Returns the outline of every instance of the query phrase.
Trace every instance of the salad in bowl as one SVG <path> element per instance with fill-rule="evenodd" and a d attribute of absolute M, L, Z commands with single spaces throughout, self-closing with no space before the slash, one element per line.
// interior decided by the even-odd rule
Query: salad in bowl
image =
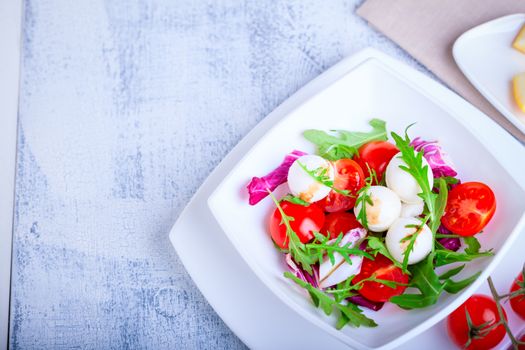
<path fill-rule="evenodd" d="M 443 293 L 455 294 L 467 287 L 479 276 L 480 272 L 458 279 L 458 275 L 470 261 L 493 255 L 491 249 L 482 249 L 477 237 L 492 218 L 496 209 L 496 198 L 490 187 L 473 179 L 463 179 L 439 143 L 409 136 L 410 126 L 401 134 L 387 131 L 386 122 L 372 118 L 369 132 L 306 130 L 303 136 L 317 147 L 317 152 L 313 154 L 295 150 L 286 155 L 279 166 L 264 176 L 252 178 L 247 187 L 251 206 L 263 200 L 273 200 L 274 207 L 268 218 L 268 236 L 282 255 L 288 269 L 283 275 L 305 291 L 305 297 L 310 297 L 313 305 L 328 315 L 335 313 L 337 317 L 336 329 L 340 329 L 347 325 L 355 327 L 375 327 L 378 323 L 363 312 L 363 308 L 379 311 L 386 302 L 407 310 L 427 307 L 436 304 Z M 274 190 L 286 185 L 285 195 L 278 198 Z"/>

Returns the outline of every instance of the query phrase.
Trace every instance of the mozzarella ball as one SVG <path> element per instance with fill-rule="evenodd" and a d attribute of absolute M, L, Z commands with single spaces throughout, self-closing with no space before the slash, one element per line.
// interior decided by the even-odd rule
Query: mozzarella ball
<path fill-rule="evenodd" d="M 334 168 L 330 162 L 319 156 L 315 155 L 304 155 L 294 161 L 294 162 L 289 169 L 287 178 L 289 189 L 293 195 L 307 202 L 312 203 L 320 200 L 326 197 L 330 193 L 331 188 L 324 185 L 315 179 L 302 168 L 304 167 L 310 171 L 317 171 L 319 169 L 326 169 L 326 173 L 323 175 L 333 182 L 335 174 Z"/>
<path fill-rule="evenodd" d="M 396 193 L 384 186 L 372 186 L 366 191 L 373 204 L 367 203 L 365 207 L 368 230 L 375 232 L 381 232 L 386 231 L 395 220 L 400 217 L 401 207 L 401 202 L 399 197 Z M 361 210 L 363 201 L 358 200 L 354 210 L 355 216 L 358 217 Z M 364 194 L 364 191 L 360 196 L 361 198 Z"/>
<path fill-rule="evenodd" d="M 408 218 L 411 217 L 416 217 L 420 216 L 423 212 L 424 208 L 424 203 L 425 202 L 421 201 L 413 204 L 403 203 L 402 204 L 401 215 L 399 216 Z"/>
<path fill-rule="evenodd" d="M 386 183 L 388 187 L 398 194 L 398 195 L 403 202 L 414 204 L 422 201 L 422 198 L 417 195 L 422 192 L 421 188 L 411 174 L 400 168 L 400 166 L 408 166 L 402 158 L 400 152 L 393 157 L 386 168 Z M 427 166 L 427 178 L 429 186 L 433 187 L 433 175 L 430 166 L 423 156 L 422 162 L 423 166 Z"/>
<path fill-rule="evenodd" d="M 421 227 L 421 220 L 414 218 L 399 218 L 392 224 L 387 233 L 385 239 L 386 247 L 393 258 L 402 263 L 404 258 L 404 254 L 411 240 L 408 239 L 402 242 L 403 239 L 410 236 L 415 233 L 418 227 L 420 228 L 412 250 L 409 255 L 408 264 L 414 264 L 421 261 L 431 252 L 433 245 L 433 236 L 429 228 L 426 224 Z"/>

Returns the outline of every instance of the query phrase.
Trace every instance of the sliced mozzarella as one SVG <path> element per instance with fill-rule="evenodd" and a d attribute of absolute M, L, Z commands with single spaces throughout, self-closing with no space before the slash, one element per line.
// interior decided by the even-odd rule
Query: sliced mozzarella
<path fill-rule="evenodd" d="M 307 202 L 312 203 L 320 200 L 327 196 L 330 192 L 331 188 L 324 185 L 315 179 L 303 169 L 303 166 L 310 171 L 316 171 L 319 169 L 326 169 L 326 173 L 327 179 L 333 181 L 335 173 L 332 164 L 328 161 L 321 157 L 316 155 L 304 155 L 297 159 L 291 166 L 288 172 L 288 178 L 287 176 L 288 185 L 292 194 Z"/>
<path fill-rule="evenodd" d="M 371 186 L 366 192 L 373 204 L 367 203 L 365 208 L 368 228 L 370 231 L 377 232 L 381 232 L 386 231 L 395 220 L 400 217 L 401 207 L 401 202 L 399 196 L 394 192 L 388 188 L 383 186 Z M 354 210 L 356 217 L 359 218 L 359 214 L 362 208 L 362 201 L 358 200 Z M 360 197 L 364 195 L 364 193 L 360 193 Z M 365 224 L 362 221 L 361 224 Z"/>
<path fill-rule="evenodd" d="M 415 233 L 418 228 L 420 229 L 415 240 L 413 248 L 409 254 L 408 264 L 414 264 L 421 261 L 431 252 L 433 245 L 433 237 L 430 230 L 426 224 L 421 227 L 422 221 L 416 218 L 398 218 L 392 225 L 388 231 L 385 238 L 386 247 L 393 258 L 400 262 L 403 262 L 405 252 L 410 242 L 404 238 L 409 237 Z"/>
<path fill-rule="evenodd" d="M 417 195 L 421 192 L 421 188 L 411 174 L 400 168 L 402 166 L 406 167 L 407 165 L 401 156 L 401 153 L 397 153 L 389 163 L 386 169 L 386 182 L 388 187 L 398 194 L 402 201 L 408 203 L 417 203 L 423 200 Z M 422 161 L 422 166 L 427 166 L 427 178 L 429 186 L 432 187 L 433 183 L 433 175 L 430 166 L 424 157 Z"/>
<path fill-rule="evenodd" d="M 425 202 L 421 201 L 413 204 L 403 203 L 402 204 L 401 215 L 399 216 L 408 218 L 411 217 L 416 217 L 420 216 L 423 212 L 424 208 L 424 203 Z"/>
<path fill-rule="evenodd" d="M 363 258 L 360 256 L 351 255 L 350 258 L 352 264 L 348 264 L 342 255 L 338 253 L 334 253 L 334 263 L 326 256 L 319 266 L 319 286 L 322 288 L 326 288 L 344 281 L 350 277 L 350 276 L 359 274 Z M 344 236 L 338 246 L 344 246 L 350 243 L 349 247 L 357 247 L 359 244 L 366 235 L 366 230 L 362 228 L 358 228 L 350 231 Z"/>

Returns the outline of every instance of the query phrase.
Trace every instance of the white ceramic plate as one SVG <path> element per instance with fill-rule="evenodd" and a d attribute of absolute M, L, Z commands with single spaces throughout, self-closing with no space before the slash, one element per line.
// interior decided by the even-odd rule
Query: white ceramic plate
<path fill-rule="evenodd" d="M 171 231 L 170 238 L 181 260 L 197 285 L 212 306 L 233 331 L 251 348 L 305 348 L 318 347 L 339 349 L 347 346 L 298 315 L 266 288 L 242 261 L 239 255 L 221 232 L 206 205 L 206 200 L 230 170 L 267 130 L 302 102 L 340 78 L 369 58 L 376 58 L 384 65 L 397 72 L 424 93 L 432 93 L 437 102 L 449 102 L 450 111 L 460 116 L 473 132 L 490 143 L 493 153 L 521 182 L 525 181 L 525 165 L 515 161 L 515 157 L 525 158 L 525 149 L 494 122 L 450 91 L 422 74 L 375 50 L 367 49 L 341 62 L 303 88 L 267 117 L 240 142 L 211 174 L 185 209 Z M 443 333 L 443 325 L 440 324 L 403 345 L 403 349 L 419 349 L 423 336 L 428 349 L 450 348 L 451 344 Z M 520 266 L 514 266 L 514 271 L 505 268 L 496 274 L 504 289 Z M 522 263 L 521 249 L 514 249 L 514 256 L 506 256 L 514 265 Z"/>
<path fill-rule="evenodd" d="M 456 41 L 453 47 L 453 56 L 460 69 L 475 87 L 507 118 L 525 134 L 525 113 L 518 108 L 512 95 L 512 79 L 514 75 L 525 72 L 525 54 L 513 49 L 511 44 L 520 29 L 525 23 L 525 14 L 516 14 L 496 19 L 471 29 L 460 36 Z"/>
<path fill-rule="evenodd" d="M 236 165 L 211 195 L 208 202 L 211 210 L 226 234 L 254 272 L 273 292 L 300 315 L 346 344 L 359 349 L 386 349 L 407 340 L 435 324 L 457 307 L 481 284 L 505 253 L 525 222 L 525 192 L 510 173 L 502 166 L 488 145 L 473 134 L 461 117 L 450 111 L 449 106 L 457 101 L 437 102 L 431 94 L 426 94 L 378 59 L 370 58 L 292 111 L 261 138 Z M 469 264 L 458 278 L 465 277 L 482 270 L 482 277 L 458 295 L 445 294 L 435 306 L 407 312 L 389 303 L 379 312 L 366 311 L 380 325 L 376 328 L 357 328 L 347 327 L 339 331 L 334 328 L 335 319 L 326 317 L 321 311 L 312 307 L 311 302 L 293 283 L 283 277 L 283 272 L 287 270 L 282 255 L 274 247 L 267 233 L 268 217 L 275 207 L 269 198 L 255 206 L 248 205 L 246 185 L 254 175 L 264 175 L 280 163 L 284 155 L 294 149 L 314 153 L 315 147 L 302 137 L 302 132 L 307 129 L 338 130 L 367 130 L 367 123 L 373 116 L 386 120 L 389 129 L 402 133 L 406 126 L 418 122 L 411 130 L 411 134 L 427 140 L 438 139 L 455 161 L 460 175 L 464 181 L 475 180 L 488 184 L 496 193 L 499 209 L 479 240 L 485 248 L 494 248 L 497 255 L 493 258 L 479 259 Z"/>

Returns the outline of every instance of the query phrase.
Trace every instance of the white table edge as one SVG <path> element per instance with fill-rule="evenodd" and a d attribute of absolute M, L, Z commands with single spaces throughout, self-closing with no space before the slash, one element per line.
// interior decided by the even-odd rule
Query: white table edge
<path fill-rule="evenodd" d="M 0 301 L 0 349 L 7 349 L 9 344 L 9 326 L 11 263 L 13 224 L 13 212 L 15 183 L 16 149 L 19 89 L 22 12 L 22 0 L 12 0 L 10 1 L 0 1 L 0 48 L 2 53 L 0 57 L 0 104 L 0 110 L 3 116 L 0 131 L 0 163 L 2 167 L 0 174 Z"/>

